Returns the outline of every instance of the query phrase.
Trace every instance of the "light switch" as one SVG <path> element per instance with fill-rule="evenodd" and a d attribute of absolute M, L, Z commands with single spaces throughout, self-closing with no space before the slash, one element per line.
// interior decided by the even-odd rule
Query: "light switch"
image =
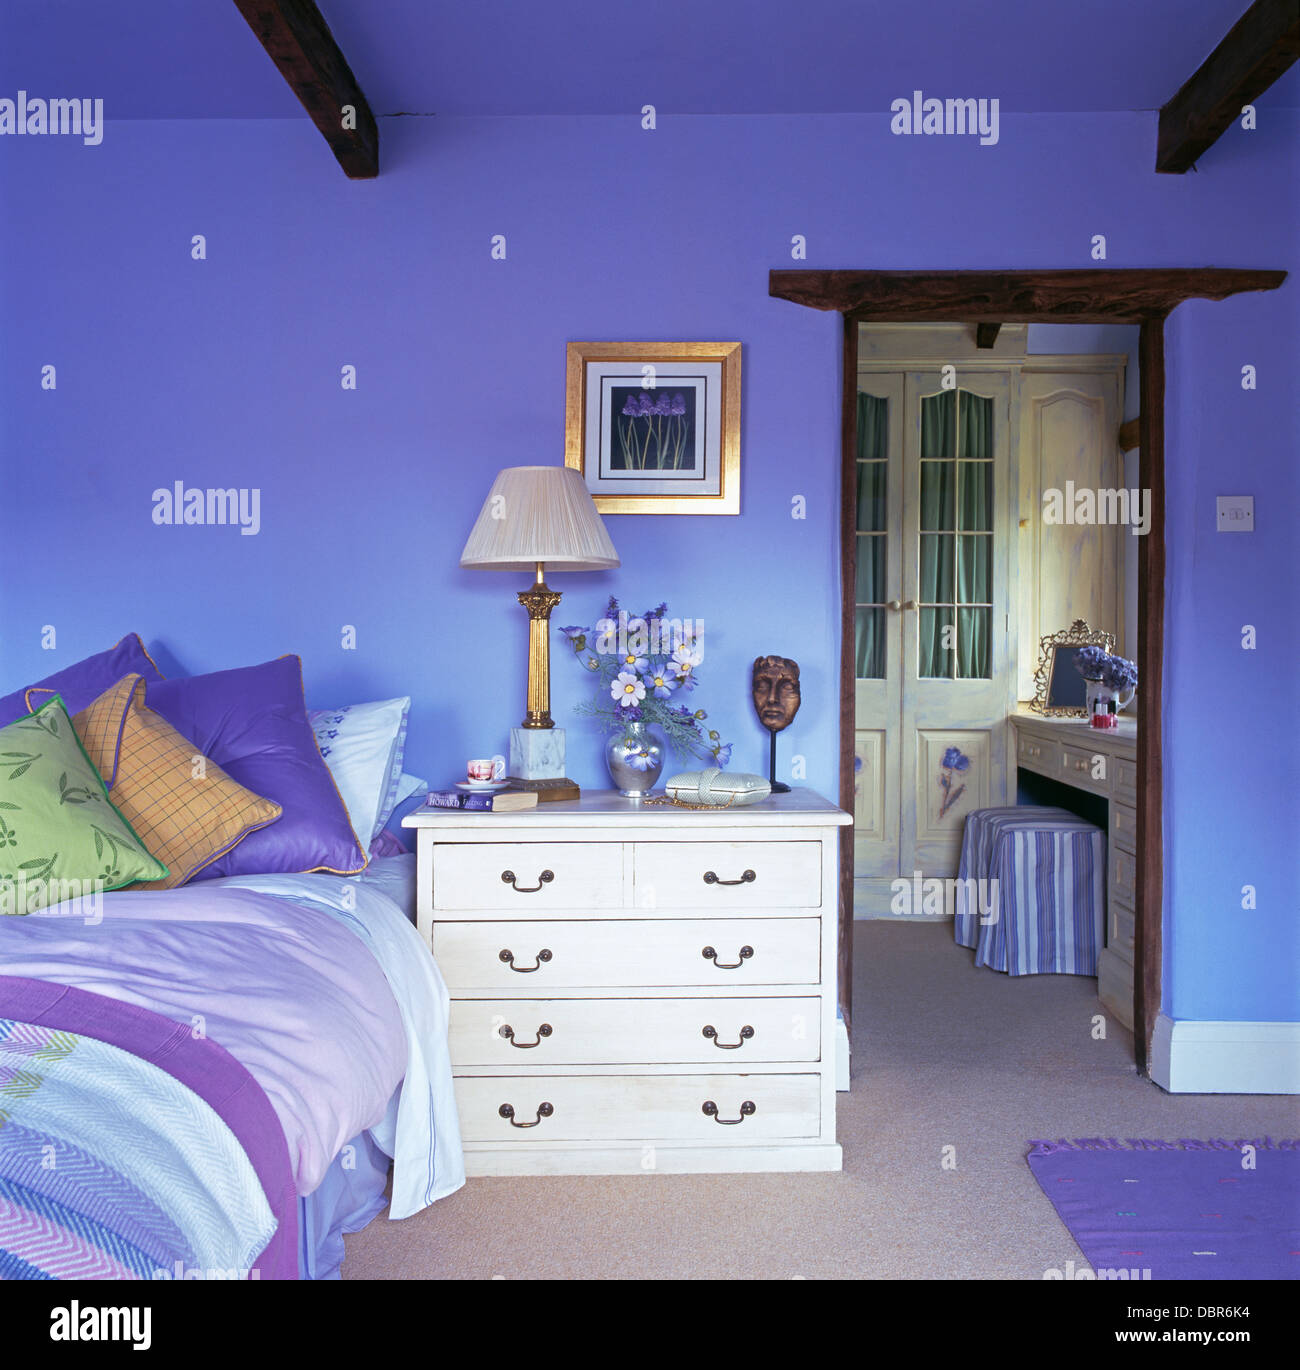
<path fill-rule="evenodd" d="M 1240 495 L 1238 496 L 1218 496 L 1216 500 L 1217 514 L 1217 530 L 1221 532 L 1254 532 L 1254 496 Z"/>

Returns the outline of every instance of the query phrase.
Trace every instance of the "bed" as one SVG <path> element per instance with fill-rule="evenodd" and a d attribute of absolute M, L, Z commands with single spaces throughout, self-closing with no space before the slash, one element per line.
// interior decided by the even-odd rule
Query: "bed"
<path fill-rule="evenodd" d="M 399 797 L 407 699 L 307 714 L 297 657 L 187 680 L 165 681 L 136 638 L 0 703 L 0 914 L 0 946 L 0 1279 L 338 1279 L 345 1233 L 361 1229 L 387 1206 L 390 1218 L 404 1219 L 462 1186 L 464 1171 L 447 1044 L 448 992 L 414 925 L 415 861 L 383 828 Z"/>
<path fill-rule="evenodd" d="M 233 877 L 169 892 L 106 893 L 97 911 L 78 899 L 0 924 L 0 1021 L 12 1021 L 15 979 L 70 987 L 157 1015 L 225 1049 L 259 1085 L 281 1130 L 295 1198 L 298 1235 L 294 1272 L 304 1278 L 338 1277 L 344 1234 L 367 1224 L 384 1207 L 388 1157 L 394 1158 L 391 1218 L 406 1217 L 462 1185 L 464 1177 L 446 1044 L 447 991 L 405 912 L 413 904 L 414 856 L 380 858 L 357 878 L 316 874 Z M 203 1185 L 202 1171 L 181 1152 L 144 1162 L 115 1154 L 109 1137 L 91 1135 L 82 1147 L 114 1166 L 145 1208 L 151 1195 L 173 1195 L 171 1216 L 180 1231 L 161 1240 L 155 1213 L 149 1241 L 121 1242 L 135 1259 L 102 1260 L 94 1273 L 107 1278 L 145 1275 L 138 1252 L 153 1264 L 147 1278 L 173 1278 L 175 1270 L 263 1273 L 246 1248 L 265 1235 L 267 1200 L 259 1196 L 250 1170 L 233 1192 L 212 1198 L 187 1192 Z M 113 1245 L 74 1220 L 88 1205 L 82 1193 L 60 1197 L 16 1183 L 24 1169 L 14 1125 L 38 1134 L 45 1114 L 0 1087 L 8 1118 L 0 1137 L 0 1229 L 0 1277 L 84 1274 L 98 1236 L 102 1253 Z M 194 1208 L 234 1209 L 216 1241 Z M 21 1220 L 19 1194 L 27 1198 L 27 1215 L 45 1215 L 48 1231 Z M 55 1132 L 57 1118 L 36 1145 L 76 1145 Z M 173 1126 L 191 1136 L 196 1125 L 177 1109 Z M 50 1234 L 61 1229 L 67 1237 L 52 1246 Z"/>

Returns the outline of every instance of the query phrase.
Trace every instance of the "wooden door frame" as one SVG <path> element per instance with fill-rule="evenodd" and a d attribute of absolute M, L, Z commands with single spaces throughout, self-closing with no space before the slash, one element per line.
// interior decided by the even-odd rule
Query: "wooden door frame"
<path fill-rule="evenodd" d="M 1277 289 L 1287 272 L 1210 268 L 1015 271 L 866 271 L 773 270 L 769 274 L 769 296 L 844 315 L 840 534 L 841 608 L 839 726 L 839 805 L 851 813 L 854 799 L 854 589 L 856 573 L 856 416 L 858 324 L 871 322 L 1054 323 L 1139 324 L 1140 418 L 1139 486 L 1150 491 L 1151 529 L 1138 546 L 1138 782 L 1133 1025 L 1138 1069 L 1148 1074 L 1152 1033 L 1161 1006 L 1163 887 L 1162 790 L 1162 671 L 1165 603 L 1164 320 L 1177 305 L 1190 298 L 1223 299 L 1240 292 Z M 851 1025 L 853 940 L 853 829 L 840 829 L 838 993 L 846 1025 Z"/>

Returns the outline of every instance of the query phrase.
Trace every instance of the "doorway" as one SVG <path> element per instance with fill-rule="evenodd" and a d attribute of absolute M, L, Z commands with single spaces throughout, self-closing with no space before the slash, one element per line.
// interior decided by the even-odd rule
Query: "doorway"
<path fill-rule="evenodd" d="M 1164 610 L 1164 319 L 1187 298 L 1223 299 L 1238 292 L 1279 289 L 1287 272 L 1225 268 L 1139 268 L 1015 271 L 770 270 L 769 296 L 843 315 L 841 546 L 854 538 L 856 428 L 857 323 L 867 321 L 938 322 L 955 319 L 974 323 L 986 339 L 1008 322 L 1139 323 L 1140 435 L 1139 482 L 1151 495 L 1151 530 L 1139 547 L 1139 674 L 1137 776 L 1142 798 L 1137 811 L 1133 1010 L 1136 1059 L 1145 1073 L 1161 995 L 1163 889 L 1161 699 Z M 839 803 L 847 811 L 853 804 L 854 637 L 852 557 L 843 554 L 839 731 Z M 840 853 L 838 986 L 841 1011 L 847 1026 L 852 1018 L 853 841 L 842 836 Z"/>

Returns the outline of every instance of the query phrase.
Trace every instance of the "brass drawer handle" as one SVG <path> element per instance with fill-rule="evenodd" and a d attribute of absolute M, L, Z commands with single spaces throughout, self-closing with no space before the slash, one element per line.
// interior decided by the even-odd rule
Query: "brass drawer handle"
<path fill-rule="evenodd" d="M 551 1036 L 554 1029 L 547 1023 L 542 1023 L 537 1030 L 537 1039 L 532 1042 L 516 1042 L 513 1028 L 509 1025 L 503 1025 L 499 1030 L 499 1035 L 509 1041 L 512 1046 L 521 1049 L 530 1049 L 538 1046 L 542 1039 Z"/>
<path fill-rule="evenodd" d="M 735 963 L 722 963 L 717 960 L 718 952 L 711 946 L 707 946 L 702 949 L 702 956 L 706 959 L 711 960 L 717 969 L 733 969 L 740 968 L 744 960 L 751 958 L 755 953 L 751 946 L 745 945 L 740 948 L 739 953 L 740 960 Z"/>
<path fill-rule="evenodd" d="M 737 885 L 754 882 L 756 878 L 755 872 L 751 869 L 745 869 L 740 878 L 735 880 L 728 880 L 720 879 L 714 871 L 710 870 L 703 873 L 703 879 L 706 884 L 731 885 Z"/>
<path fill-rule="evenodd" d="M 513 1107 L 508 1103 L 502 1104 L 498 1111 L 500 1117 L 509 1121 L 512 1126 L 518 1128 L 531 1128 L 537 1126 L 542 1119 L 552 1116 L 554 1110 L 552 1104 L 544 1102 L 538 1106 L 536 1119 L 531 1122 L 520 1122 L 515 1120 Z"/>
<path fill-rule="evenodd" d="M 745 1041 L 754 1037 L 755 1031 L 752 1026 L 746 1025 L 741 1029 L 739 1035 L 740 1039 L 735 1043 L 723 1043 L 719 1040 L 716 1028 L 712 1025 L 706 1025 L 702 1030 L 702 1036 L 712 1040 L 714 1046 L 720 1049 L 739 1049 Z"/>
<path fill-rule="evenodd" d="M 502 882 L 509 884 L 519 893 L 527 893 L 538 892 L 544 885 L 553 881 L 555 877 L 552 871 L 548 869 L 543 869 L 540 874 L 538 884 L 532 887 L 520 887 L 517 883 L 517 878 L 514 872 L 510 870 L 503 871 L 501 875 Z"/>
<path fill-rule="evenodd" d="M 536 963 L 532 966 L 519 966 L 514 964 L 514 953 L 508 949 L 502 949 L 499 953 L 499 960 L 508 965 L 514 971 L 520 973 L 530 973 L 539 969 L 542 964 L 551 961 L 553 954 L 549 949 L 543 948 L 537 954 Z"/>
<path fill-rule="evenodd" d="M 740 1112 L 742 1116 L 735 1119 L 724 1119 L 718 1116 L 718 1106 L 711 1100 L 707 1100 L 702 1107 L 702 1112 L 707 1116 L 712 1117 L 715 1122 L 721 1125 L 738 1125 L 747 1117 L 753 1115 L 756 1111 L 756 1106 L 752 1101 L 746 1100 L 740 1105 Z"/>

